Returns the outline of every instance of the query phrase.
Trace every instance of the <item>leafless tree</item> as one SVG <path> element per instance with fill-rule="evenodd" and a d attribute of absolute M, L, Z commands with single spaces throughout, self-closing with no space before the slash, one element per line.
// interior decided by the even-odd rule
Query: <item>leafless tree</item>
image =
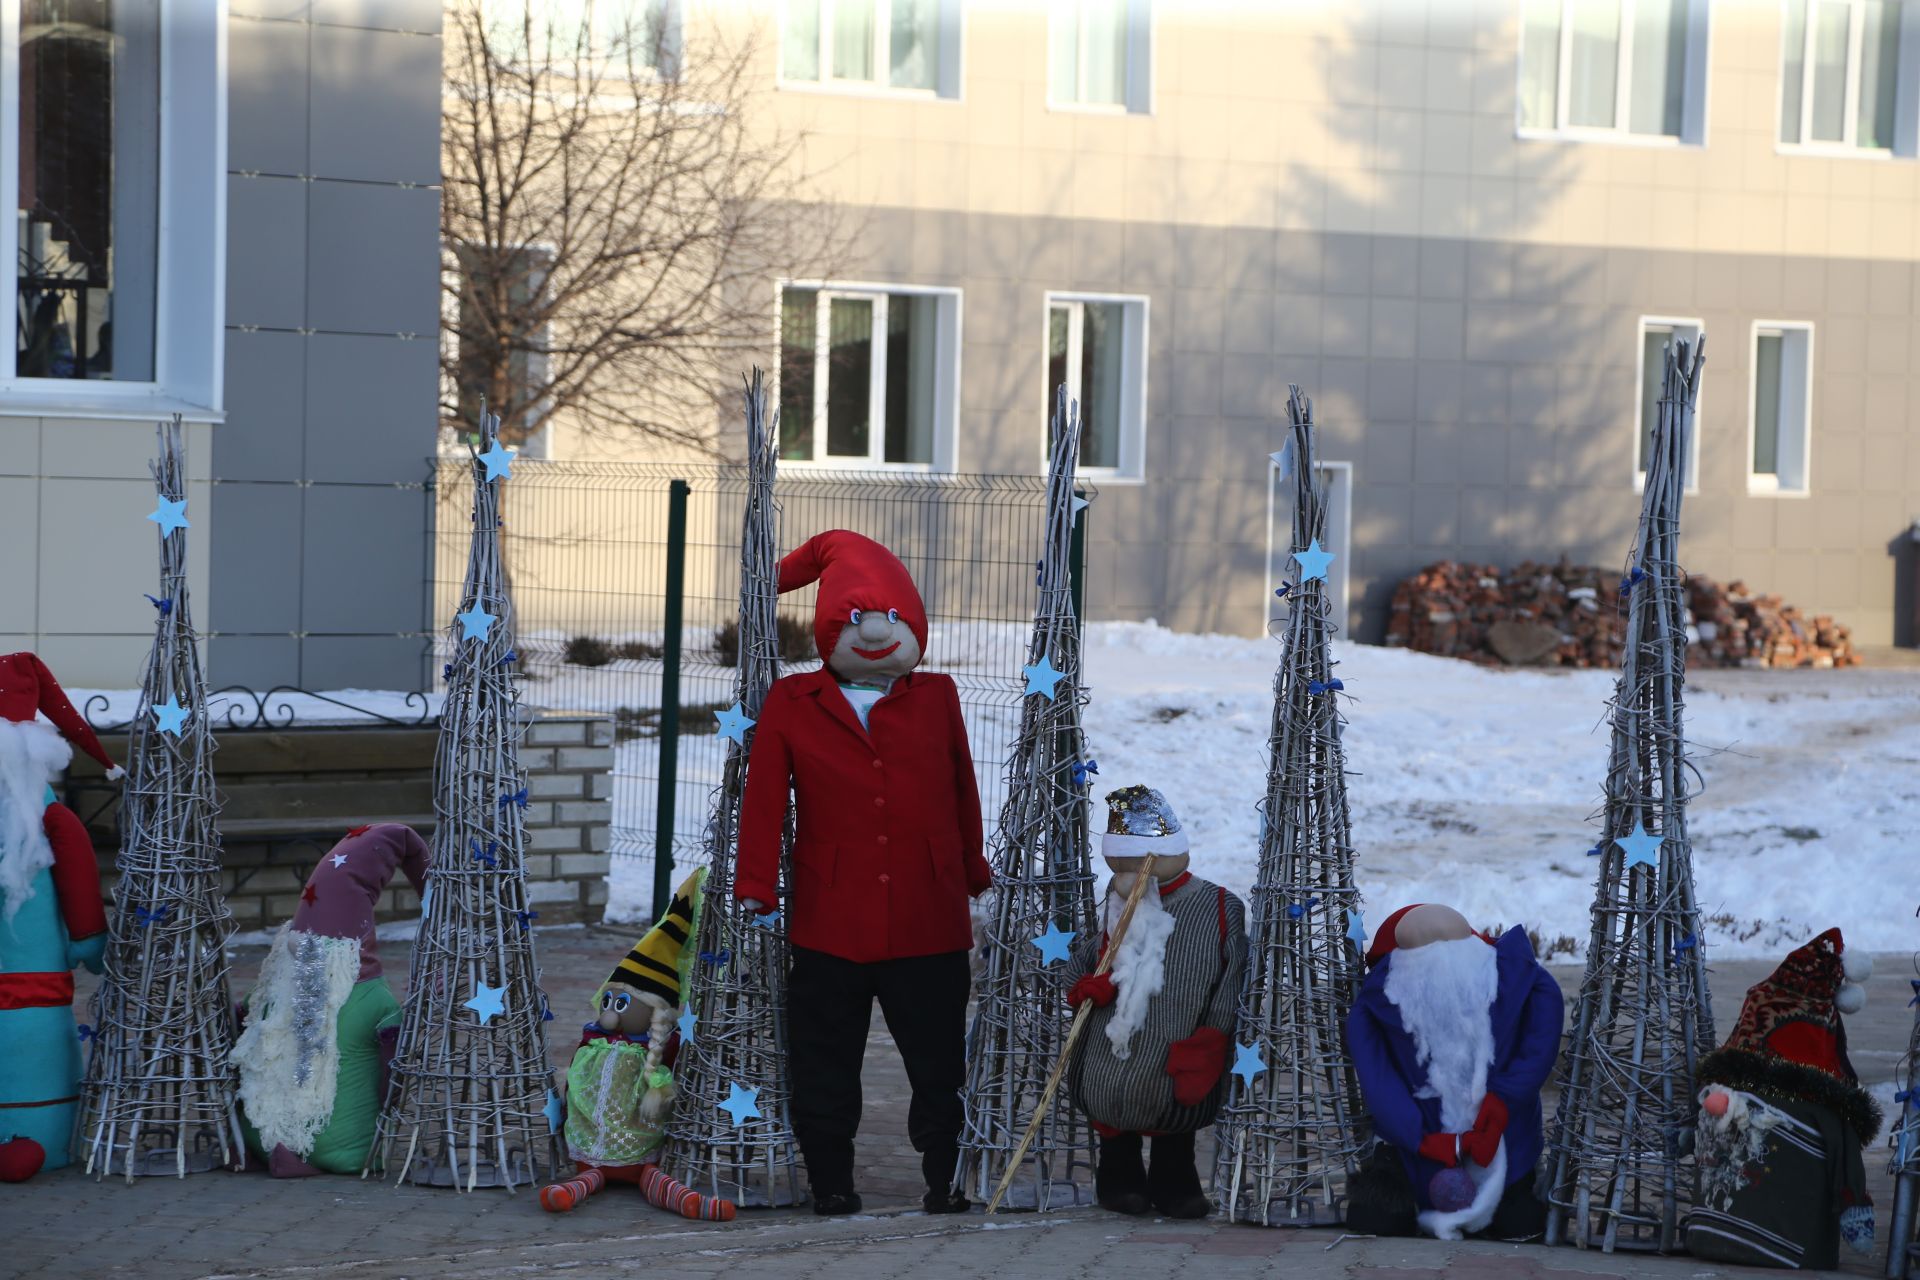
<path fill-rule="evenodd" d="M 763 74 L 756 31 L 730 34 L 717 23 L 681 32 L 663 0 L 454 0 L 446 15 L 442 228 L 445 262 L 442 425 L 455 433 L 471 432 L 481 397 L 500 418 L 502 440 L 519 444 L 554 416 L 580 429 L 708 448 L 705 408 L 719 388 L 737 395 L 730 368 L 771 340 L 774 277 L 826 276 L 851 236 L 830 205 L 809 199 L 796 136 L 783 135 L 756 113 Z"/>

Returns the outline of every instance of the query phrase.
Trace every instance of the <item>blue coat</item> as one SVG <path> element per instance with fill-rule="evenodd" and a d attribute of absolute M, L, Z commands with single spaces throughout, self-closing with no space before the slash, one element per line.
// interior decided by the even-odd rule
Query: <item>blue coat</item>
<path fill-rule="evenodd" d="M 1565 1005 L 1556 981 L 1535 959 L 1526 933 L 1516 926 L 1496 942 L 1497 992 L 1492 1008 L 1494 1055 L 1485 1086 L 1508 1106 L 1509 1117 L 1505 1132 L 1508 1185 L 1532 1174 L 1544 1145 L 1541 1091 L 1555 1065 L 1560 1047 Z M 1413 1039 L 1403 1026 L 1398 1008 L 1387 999 L 1384 983 L 1394 957 L 1391 953 L 1367 975 L 1347 1022 L 1347 1041 L 1364 1097 L 1378 1136 L 1401 1152 L 1420 1209 L 1431 1209 L 1426 1187 L 1442 1166 L 1416 1154 L 1424 1136 L 1442 1131 L 1439 1100 L 1413 1096 L 1428 1083 L 1426 1070 L 1418 1064 Z"/>

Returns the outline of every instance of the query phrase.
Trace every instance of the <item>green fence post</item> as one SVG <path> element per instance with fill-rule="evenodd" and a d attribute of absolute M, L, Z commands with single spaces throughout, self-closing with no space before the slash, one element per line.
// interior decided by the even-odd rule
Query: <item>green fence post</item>
<path fill-rule="evenodd" d="M 686 552 L 688 482 L 675 478 L 669 488 L 669 519 L 665 583 L 663 659 L 659 732 L 659 750 L 653 903 L 653 919 L 661 918 L 671 903 L 679 725 L 679 688 L 682 652 L 683 607 Z"/>
<path fill-rule="evenodd" d="M 1086 526 L 1090 506 L 1082 506 L 1073 518 L 1070 547 L 1070 585 L 1072 605 L 1077 629 L 1083 633 L 1085 617 Z M 1084 493 L 1076 489 L 1074 495 L 1076 499 L 1084 500 Z"/>

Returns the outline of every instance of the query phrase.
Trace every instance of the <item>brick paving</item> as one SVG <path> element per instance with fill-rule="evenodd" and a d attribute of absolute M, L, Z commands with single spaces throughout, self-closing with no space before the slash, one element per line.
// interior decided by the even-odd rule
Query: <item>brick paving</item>
<path fill-rule="evenodd" d="M 95 1184 L 74 1168 L 0 1190 L 0 1277 L 285 1278 L 338 1274 L 381 1280 L 531 1275 L 783 1277 L 1050 1280 L 1287 1274 L 1290 1280 L 1574 1280 L 1586 1275 L 1647 1275 L 1696 1280 L 1744 1273 L 1691 1260 L 1489 1244 L 1342 1238 L 1337 1231 L 1266 1230 L 1222 1223 L 1125 1219 L 1093 1209 L 1049 1214 L 931 1218 L 918 1213 L 919 1163 L 903 1137 L 907 1091 L 894 1049 L 876 1017 L 865 1079 L 868 1110 L 858 1158 L 868 1213 L 850 1220 L 821 1220 L 803 1211 L 752 1211 L 733 1224 L 692 1224 L 654 1210 L 625 1188 L 612 1188 L 570 1215 L 545 1215 L 531 1195 L 404 1188 L 339 1176 L 281 1182 L 257 1172 Z M 540 955 L 553 1007 L 556 1063 L 564 1067 L 594 988 L 632 939 L 625 932 L 577 927 L 541 930 Z M 1887 1080 L 1911 1029 L 1904 956 L 1881 956 L 1867 1010 L 1848 1021 L 1855 1063 L 1870 1084 Z M 1771 966 L 1740 961 L 1715 967 L 1715 1002 L 1724 1030 L 1746 988 Z M 1884 1150 L 1876 1145 L 1867 1164 L 1884 1240 L 1889 1193 Z M 249 989 L 263 951 L 246 947 L 235 954 L 235 995 Z M 388 942 L 383 957 L 398 989 L 406 969 L 406 945 Z M 1881 1259 L 1846 1259 L 1848 1273 L 1878 1276 Z M 1558 968 L 1564 988 L 1578 984 L 1578 969 Z M 82 974 L 82 1000 L 93 984 Z"/>

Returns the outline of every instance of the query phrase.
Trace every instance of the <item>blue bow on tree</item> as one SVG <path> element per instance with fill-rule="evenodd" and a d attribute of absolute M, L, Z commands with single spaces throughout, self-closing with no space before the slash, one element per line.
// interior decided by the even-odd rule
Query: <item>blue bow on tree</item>
<path fill-rule="evenodd" d="M 482 863 L 491 868 L 497 866 L 495 851 L 497 847 L 497 841 L 490 841 L 485 850 L 481 849 L 477 838 L 470 838 L 472 859 L 478 863 Z"/>
<path fill-rule="evenodd" d="M 1622 578 L 1619 588 L 1620 595 L 1629 594 L 1633 588 L 1648 576 L 1642 568 L 1635 566 L 1627 575 Z"/>
<path fill-rule="evenodd" d="M 136 907 L 136 913 L 141 927 L 148 927 L 155 923 L 164 922 L 170 913 L 170 907 L 162 906 L 156 909 L 150 910 L 144 907 Z"/>
<path fill-rule="evenodd" d="M 1319 696 L 1330 692 L 1344 690 L 1344 682 L 1335 676 L 1325 681 L 1310 681 L 1308 687 L 1310 695 Z"/>
<path fill-rule="evenodd" d="M 514 912 L 516 919 L 523 930 L 530 928 L 531 922 L 539 916 L 539 911 L 528 909 Z"/>
<path fill-rule="evenodd" d="M 1590 857 L 1596 857 L 1601 855 L 1604 851 L 1605 841 L 1600 841 L 1586 851 L 1586 855 Z"/>
<path fill-rule="evenodd" d="M 1914 998 L 1909 1001 L 1908 1007 L 1920 1006 L 1920 979 L 1912 979 L 1910 981 L 1915 994 Z"/>
<path fill-rule="evenodd" d="M 83 1042 L 88 1040 L 97 1038 L 95 1030 L 88 1024 L 82 1023 L 77 1026 L 78 1038 Z"/>
<path fill-rule="evenodd" d="M 1697 939 L 1694 934 L 1689 933 L 1674 943 L 1673 948 L 1676 955 L 1695 949 L 1697 945 Z"/>
<path fill-rule="evenodd" d="M 1294 588 L 1294 584 L 1289 582 L 1284 582 L 1281 586 L 1275 589 L 1274 594 L 1278 598 L 1283 599 L 1287 597 Z"/>
<path fill-rule="evenodd" d="M 149 595 L 144 596 L 159 612 L 163 617 L 171 614 L 172 600 L 159 598 Z"/>
<path fill-rule="evenodd" d="M 510 803 L 516 804 L 523 809 L 529 806 L 529 789 L 523 786 L 516 792 L 510 792 L 502 794 L 497 803 L 503 808 Z"/>
<path fill-rule="evenodd" d="M 723 949 L 717 953 L 709 951 L 703 951 L 698 954 L 701 962 L 711 967 L 716 967 L 726 964 L 730 957 L 730 950 Z"/>
<path fill-rule="evenodd" d="M 1100 773 L 1096 759 L 1090 759 L 1084 762 L 1075 762 L 1072 766 L 1072 773 L 1074 786 L 1083 786 L 1087 785 L 1089 777 Z"/>
<path fill-rule="evenodd" d="M 1320 903 L 1318 896 L 1307 899 L 1305 903 L 1290 903 L 1287 908 L 1288 918 L 1297 919 L 1303 917 L 1307 909 Z"/>
<path fill-rule="evenodd" d="M 495 666 L 503 666 L 517 660 L 518 655 L 516 650 L 509 650 L 506 654 L 496 661 Z"/>
<path fill-rule="evenodd" d="M 451 679 L 453 672 L 453 665 L 451 663 L 443 665 L 443 678 Z"/>
<path fill-rule="evenodd" d="M 543 997 L 541 1020 L 545 1022 L 554 1020 L 554 1016 Z"/>

